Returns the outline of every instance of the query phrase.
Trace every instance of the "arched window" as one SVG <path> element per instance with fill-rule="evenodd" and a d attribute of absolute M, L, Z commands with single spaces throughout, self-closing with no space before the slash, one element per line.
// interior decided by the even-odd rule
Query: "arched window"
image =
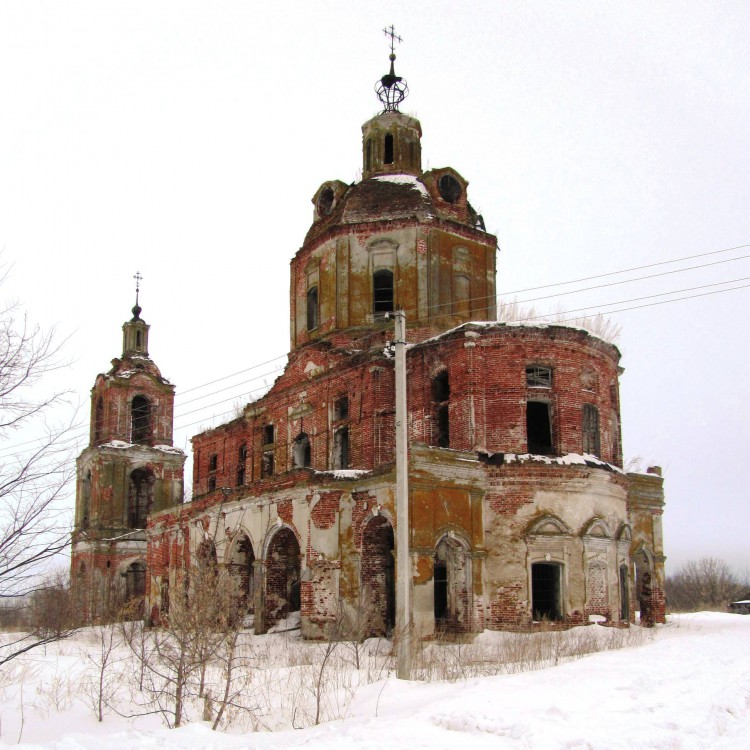
<path fill-rule="evenodd" d="M 393 272 L 386 269 L 379 269 L 373 275 L 373 312 L 377 316 L 394 310 L 394 285 Z"/>
<path fill-rule="evenodd" d="M 147 444 L 152 438 L 151 420 L 151 410 L 149 402 L 144 396 L 138 395 L 133 398 L 131 406 L 131 443 Z"/>
<path fill-rule="evenodd" d="M 295 439 L 293 447 L 293 464 L 294 468 L 302 468 L 311 466 L 311 450 L 310 441 L 308 435 L 304 433 L 300 433 L 300 435 Z"/>
<path fill-rule="evenodd" d="M 310 331 L 318 327 L 319 323 L 319 313 L 318 290 L 318 286 L 311 286 L 307 292 L 307 330 Z"/>
<path fill-rule="evenodd" d="M 384 141 L 384 164 L 392 164 L 394 161 L 394 139 L 392 134 L 386 134 Z"/>

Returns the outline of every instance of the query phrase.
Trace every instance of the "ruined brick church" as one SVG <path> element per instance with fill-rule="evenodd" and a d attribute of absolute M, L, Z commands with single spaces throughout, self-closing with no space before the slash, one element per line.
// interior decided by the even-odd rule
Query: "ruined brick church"
<path fill-rule="evenodd" d="M 541 619 L 580 625 L 596 616 L 615 623 L 664 620 L 663 482 L 659 468 L 634 474 L 623 472 L 619 391 L 620 353 L 613 344 L 585 330 L 558 324 L 523 325 L 496 321 L 496 240 L 467 200 L 467 181 L 452 167 L 422 170 L 420 121 L 398 111 L 407 89 L 392 67 L 389 72 L 377 86 L 385 109 L 362 126 L 362 179 L 350 185 L 336 179 L 323 182 L 313 195 L 314 221 L 291 263 L 290 304 L 291 347 L 285 369 L 264 397 L 247 405 L 237 418 L 193 437 L 192 500 L 183 502 L 184 453 L 172 446 L 174 386 L 163 377 L 149 354 L 149 331 L 137 299 L 132 318 L 123 325 L 123 354 L 92 388 L 90 442 L 78 458 L 75 528 L 72 545 L 72 580 L 91 618 L 113 597 L 144 600 L 144 617 L 158 625 L 168 613 L 171 592 L 188 592 L 189 570 L 203 550 L 235 573 L 242 603 L 259 634 L 298 610 L 303 637 L 320 638 L 344 608 L 367 612 L 367 634 L 390 634 L 395 622 L 395 393 L 391 310 L 404 310 L 407 320 L 408 482 L 411 622 L 419 636 L 529 627 Z"/>

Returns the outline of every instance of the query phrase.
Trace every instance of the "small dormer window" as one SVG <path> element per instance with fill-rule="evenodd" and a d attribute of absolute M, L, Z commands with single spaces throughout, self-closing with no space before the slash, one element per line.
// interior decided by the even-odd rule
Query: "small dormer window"
<path fill-rule="evenodd" d="M 528 366 L 526 369 L 526 379 L 528 387 L 532 387 L 551 388 L 552 371 L 550 367 L 534 366 Z"/>
<path fill-rule="evenodd" d="M 392 164 L 394 161 L 394 140 L 392 134 L 386 134 L 384 141 L 384 164 Z"/>
<path fill-rule="evenodd" d="M 334 201 L 334 193 L 331 187 L 325 187 L 320 193 L 317 203 L 317 210 L 320 217 L 328 216 L 332 212 Z"/>

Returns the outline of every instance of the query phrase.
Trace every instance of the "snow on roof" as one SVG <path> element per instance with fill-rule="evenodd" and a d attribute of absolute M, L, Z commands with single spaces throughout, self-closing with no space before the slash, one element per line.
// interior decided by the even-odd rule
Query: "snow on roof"
<path fill-rule="evenodd" d="M 320 475 L 327 475 L 331 476 L 335 479 L 356 479 L 369 474 L 373 472 L 366 470 L 348 469 L 346 470 L 320 471 L 315 471 L 315 474 Z"/>
<path fill-rule="evenodd" d="M 106 443 L 100 444 L 99 447 L 104 448 L 118 449 L 122 450 L 137 447 L 151 447 L 155 450 L 166 453 L 182 455 L 184 452 L 182 449 L 163 444 L 151 446 L 144 446 L 140 444 L 134 444 L 119 440 L 113 440 Z"/>
<path fill-rule="evenodd" d="M 507 463 L 523 463 L 528 461 L 560 465 L 576 465 L 599 466 L 613 471 L 619 473 L 625 473 L 622 469 L 614 465 L 604 461 L 591 454 L 584 454 L 570 453 L 559 457 L 543 455 L 504 453 L 504 461 Z"/>
<path fill-rule="evenodd" d="M 429 194 L 425 186 L 416 176 L 407 174 L 392 174 L 388 175 L 378 175 L 372 179 L 399 184 L 407 184 L 412 185 L 413 188 L 425 195 L 429 195 Z"/>

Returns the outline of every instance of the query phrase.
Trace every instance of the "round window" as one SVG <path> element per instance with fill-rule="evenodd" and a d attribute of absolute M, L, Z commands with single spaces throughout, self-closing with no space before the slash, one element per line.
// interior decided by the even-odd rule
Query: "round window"
<path fill-rule="evenodd" d="M 446 201 L 450 203 L 455 203 L 461 197 L 462 191 L 460 183 L 451 175 L 446 174 L 440 178 L 438 186 L 441 197 Z"/>

